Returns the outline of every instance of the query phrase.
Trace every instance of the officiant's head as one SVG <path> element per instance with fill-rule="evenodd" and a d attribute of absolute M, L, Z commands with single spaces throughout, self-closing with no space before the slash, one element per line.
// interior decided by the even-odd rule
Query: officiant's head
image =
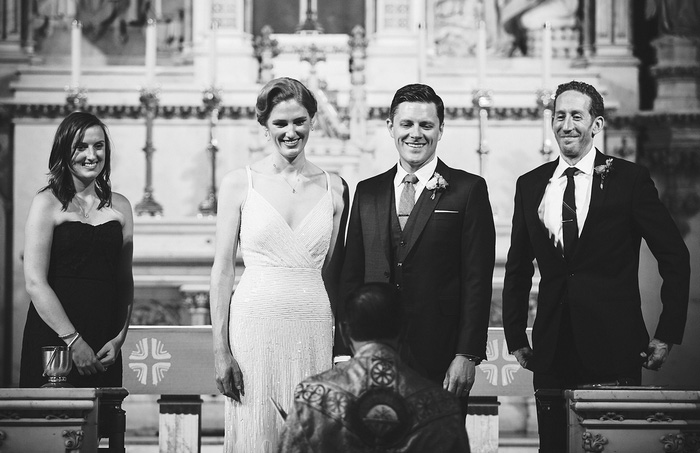
<path fill-rule="evenodd" d="M 387 283 L 379 282 L 363 284 L 350 294 L 346 300 L 345 307 L 345 318 L 341 326 L 344 340 L 351 349 L 356 350 L 362 344 L 370 342 L 380 342 L 388 344 L 396 348 L 403 328 L 403 309 L 394 287 Z"/>
<path fill-rule="evenodd" d="M 386 121 L 390 135 L 393 139 L 398 152 L 401 166 L 409 173 L 414 173 L 426 164 L 432 161 L 435 157 L 438 142 L 442 136 L 444 124 L 444 105 L 442 100 L 430 86 L 422 84 L 410 84 L 399 89 L 395 94 L 390 107 L 389 117 Z"/>

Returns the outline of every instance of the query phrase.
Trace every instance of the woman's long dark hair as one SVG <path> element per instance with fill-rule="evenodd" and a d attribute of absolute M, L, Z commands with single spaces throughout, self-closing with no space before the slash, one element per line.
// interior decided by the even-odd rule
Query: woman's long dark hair
<path fill-rule="evenodd" d="M 98 209 L 104 206 L 111 206 L 110 168 L 111 158 L 111 144 L 106 127 L 102 121 L 92 114 L 84 112 L 73 112 L 62 121 L 56 132 L 49 160 L 49 180 L 47 186 L 43 187 L 40 191 L 50 190 L 61 203 L 64 212 L 75 195 L 76 191 L 70 167 L 74 151 L 73 144 L 81 142 L 86 130 L 94 126 L 102 127 L 105 139 L 105 156 L 103 169 L 95 181 L 95 189 L 100 202 Z"/>

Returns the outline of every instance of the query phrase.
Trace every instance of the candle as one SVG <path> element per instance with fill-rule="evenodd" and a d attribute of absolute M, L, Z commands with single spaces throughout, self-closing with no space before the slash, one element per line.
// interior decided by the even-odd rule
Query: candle
<path fill-rule="evenodd" d="M 156 20 L 161 19 L 162 17 L 162 0 L 155 0 L 155 9 L 154 7 L 155 12 L 155 16 Z"/>
<path fill-rule="evenodd" d="M 480 89 L 484 87 L 486 64 L 486 30 L 484 21 L 479 21 L 478 26 L 477 53 L 477 89 Z"/>
<path fill-rule="evenodd" d="M 82 25 L 79 20 L 74 20 L 72 24 L 71 35 L 71 86 L 77 87 L 79 84 L 81 65 L 81 49 Z"/>
<path fill-rule="evenodd" d="M 542 66 L 543 88 L 548 89 L 550 85 L 552 49 L 552 40 L 551 27 L 549 22 L 545 22 L 543 29 L 542 46 Z"/>
<path fill-rule="evenodd" d="M 543 114 L 543 151 L 546 157 L 551 150 L 552 144 L 550 137 L 550 130 L 552 119 L 552 110 L 545 108 Z"/>
<path fill-rule="evenodd" d="M 218 21 L 214 20 L 211 25 L 211 29 L 209 43 L 209 53 L 208 57 L 209 65 L 209 74 L 210 84 L 213 88 L 216 84 L 217 74 L 217 58 L 218 60 L 217 50 Z"/>
<path fill-rule="evenodd" d="M 156 52 L 156 21 L 152 19 L 148 19 L 146 30 L 146 51 L 145 55 L 146 77 L 146 86 L 152 86 L 155 82 Z"/>

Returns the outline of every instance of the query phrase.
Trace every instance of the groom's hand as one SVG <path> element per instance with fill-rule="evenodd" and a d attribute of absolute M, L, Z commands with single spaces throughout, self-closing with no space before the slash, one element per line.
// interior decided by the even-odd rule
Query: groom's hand
<path fill-rule="evenodd" d="M 464 397 L 468 395 L 475 381 L 475 370 L 476 366 L 475 362 L 469 360 L 463 356 L 455 356 L 448 369 L 443 382 L 443 388 L 458 397 Z"/>

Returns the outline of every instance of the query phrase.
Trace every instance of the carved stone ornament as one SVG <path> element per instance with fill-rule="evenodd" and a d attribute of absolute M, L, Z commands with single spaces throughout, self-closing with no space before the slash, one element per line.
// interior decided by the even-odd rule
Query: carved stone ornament
<path fill-rule="evenodd" d="M 84 432 L 81 430 L 64 430 L 62 433 L 62 437 L 65 438 L 64 443 L 66 450 L 78 450 L 81 448 L 84 435 Z"/>
<path fill-rule="evenodd" d="M 700 432 L 683 432 L 679 433 L 672 433 L 661 436 L 659 440 L 663 446 L 663 451 L 667 453 L 697 453 L 700 449 Z"/>
<path fill-rule="evenodd" d="M 657 422 L 672 422 L 673 420 L 672 418 L 661 412 L 658 412 L 651 415 L 646 418 L 647 421 L 652 423 Z"/>
<path fill-rule="evenodd" d="M 623 421 L 625 420 L 624 416 L 621 415 L 614 412 L 607 412 L 606 414 L 602 415 L 599 419 L 599 420 L 604 421 Z"/>
<path fill-rule="evenodd" d="M 593 434 L 587 431 L 582 434 L 582 446 L 584 451 L 589 452 L 603 452 L 605 447 L 608 442 L 607 438 L 606 438 L 600 434 Z"/>

